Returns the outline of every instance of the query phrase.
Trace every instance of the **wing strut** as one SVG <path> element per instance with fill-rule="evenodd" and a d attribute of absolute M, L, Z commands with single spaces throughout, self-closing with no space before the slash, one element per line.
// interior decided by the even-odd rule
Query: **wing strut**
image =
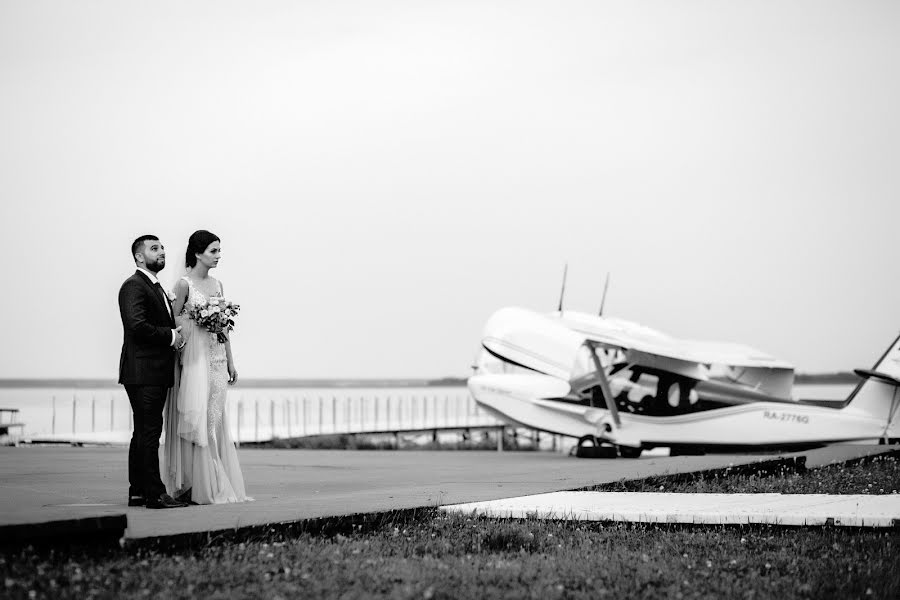
<path fill-rule="evenodd" d="M 617 428 L 621 428 L 621 423 L 618 412 L 604 368 L 597 355 L 596 348 L 592 343 L 586 342 L 596 369 L 599 383 L 606 402 L 606 406 L 610 413 L 614 423 Z"/>
<path fill-rule="evenodd" d="M 602 317 L 605 304 L 605 300 L 609 284 L 610 274 L 608 271 L 606 278 L 603 293 L 599 310 L 598 315 Z"/>
<path fill-rule="evenodd" d="M 564 267 L 564 271 L 563 276 L 560 296 L 559 301 L 558 310 L 562 316 L 563 306 L 563 301 L 565 290 L 566 281 L 567 275 L 567 270 L 568 264 L 567 266 L 567 262 Z"/>

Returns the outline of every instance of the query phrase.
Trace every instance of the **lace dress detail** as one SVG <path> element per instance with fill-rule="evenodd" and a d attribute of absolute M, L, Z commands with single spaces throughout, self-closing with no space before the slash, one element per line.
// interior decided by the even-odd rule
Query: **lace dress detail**
<path fill-rule="evenodd" d="M 221 430 L 223 422 L 228 379 L 227 364 L 227 357 L 224 344 L 219 342 L 216 335 L 207 331 L 202 331 L 208 340 L 209 372 L 209 401 L 207 411 L 207 425 L 208 437 L 210 445 L 216 444 L 218 440 L 216 432 Z M 206 304 L 211 297 L 219 298 L 223 297 L 221 283 L 217 282 L 218 291 L 212 296 L 207 296 L 193 284 L 189 277 L 183 277 L 189 287 L 189 293 L 181 314 L 186 313 L 191 307 Z"/>
<path fill-rule="evenodd" d="M 163 458 L 163 471 L 168 494 L 202 504 L 213 504 L 254 500 L 247 496 L 234 442 L 231 437 L 225 407 L 228 380 L 226 346 L 219 342 L 216 335 L 201 328 L 185 324 L 191 349 L 197 345 L 206 351 L 191 356 L 206 356 L 205 360 L 188 360 L 186 354 L 184 365 L 167 401 L 166 412 L 166 440 Z M 188 286 L 188 295 L 180 316 L 186 319 L 186 313 L 193 307 L 205 304 L 210 298 L 194 285 L 189 277 L 183 277 Z M 201 433 L 205 415 L 206 439 L 196 433 L 198 429 Z M 222 297 L 221 283 L 212 297 Z"/>

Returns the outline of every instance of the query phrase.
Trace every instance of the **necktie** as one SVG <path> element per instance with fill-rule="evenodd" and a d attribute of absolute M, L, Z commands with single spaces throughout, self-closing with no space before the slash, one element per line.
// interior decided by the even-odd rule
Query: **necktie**
<path fill-rule="evenodd" d="M 168 297 L 162 287 L 158 280 L 154 285 L 158 290 L 160 294 L 162 294 L 164 301 L 165 305 L 170 316 L 172 315 L 172 310 L 169 303 Z"/>

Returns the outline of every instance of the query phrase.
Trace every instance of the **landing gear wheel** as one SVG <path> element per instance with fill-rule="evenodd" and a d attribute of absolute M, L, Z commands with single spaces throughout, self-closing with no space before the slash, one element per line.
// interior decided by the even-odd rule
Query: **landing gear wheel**
<path fill-rule="evenodd" d="M 620 456 L 624 458 L 640 458 L 643 449 L 639 447 L 637 448 L 626 446 L 621 446 L 621 445 L 617 447 Z"/>
<path fill-rule="evenodd" d="M 580 438 L 578 444 L 570 453 L 580 458 L 617 458 L 617 453 L 615 447 L 601 442 L 596 436 L 588 435 Z"/>

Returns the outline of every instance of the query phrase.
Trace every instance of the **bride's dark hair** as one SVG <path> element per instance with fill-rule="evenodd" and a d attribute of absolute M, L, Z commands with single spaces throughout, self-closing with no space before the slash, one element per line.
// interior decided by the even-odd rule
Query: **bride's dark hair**
<path fill-rule="evenodd" d="M 206 230 L 198 230 L 191 234 L 189 238 L 185 257 L 186 265 L 191 268 L 195 267 L 197 262 L 196 254 L 200 254 L 204 253 L 211 243 L 221 241 L 219 237 L 212 233 Z"/>

